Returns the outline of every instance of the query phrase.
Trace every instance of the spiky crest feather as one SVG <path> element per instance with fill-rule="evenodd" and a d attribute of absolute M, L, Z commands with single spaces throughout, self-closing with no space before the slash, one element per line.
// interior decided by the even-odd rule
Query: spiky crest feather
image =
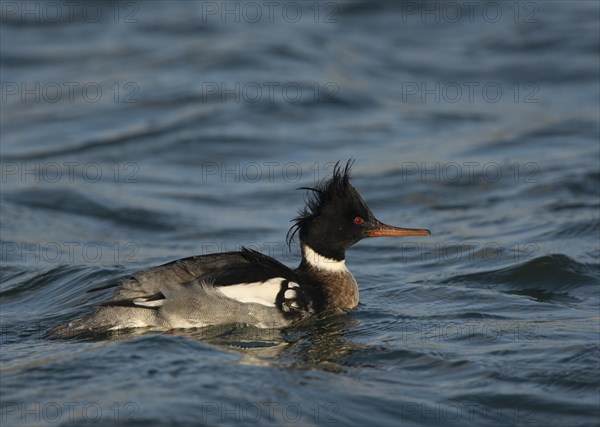
<path fill-rule="evenodd" d="M 286 240 L 290 249 L 294 236 L 313 219 L 319 216 L 325 207 L 334 200 L 349 199 L 364 206 L 368 210 L 362 199 L 358 193 L 350 183 L 350 172 L 355 160 L 350 158 L 344 167 L 341 166 L 339 160 L 334 166 L 332 178 L 324 179 L 314 187 L 301 187 L 297 189 L 307 190 L 305 197 L 306 206 L 298 211 L 298 216 L 292 219 L 293 224 L 286 236 Z"/>

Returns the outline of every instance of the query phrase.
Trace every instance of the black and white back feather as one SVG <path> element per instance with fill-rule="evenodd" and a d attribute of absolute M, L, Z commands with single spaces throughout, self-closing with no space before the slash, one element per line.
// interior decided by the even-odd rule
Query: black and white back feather
<path fill-rule="evenodd" d="M 277 260 L 250 249 L 243 247 L 241 251 L 189 257 L 139 272 L 127 279 L 109 285 L 91 289 L 87 292 L 92 292 L 116 288 L 111 299 L 101 303 L 98 311 L 81 322 L 75 321 L 69 324 L 58 326 L 49 332 L 50 337 L 71 337 L 92 331 L 104 331 L 129 327 L 141 327 L 148 326 L 163 329 L 200 326 L 227 323 L 246 323 L 264 327 L 281 327 L 312 313 L 310 290 L 299 286 L 299 280 L 295 272 Z"/>

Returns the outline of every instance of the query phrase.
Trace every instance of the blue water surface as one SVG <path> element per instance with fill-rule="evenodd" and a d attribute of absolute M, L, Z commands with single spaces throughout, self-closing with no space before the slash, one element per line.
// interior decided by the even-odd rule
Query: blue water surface
<path fill-rule="evenodd" d="M 0 418 L 5 426 L 184 425 L 598 426 L 600 398 L 600 292 L 599 7 L 596 1 L 537 1 L 512 2 L 360 1 L 334 2 L 97 2 L 1 2 L 1 151 Z M 49 340 L 42 337 L 48 328 L 92 312 L 111 292 L 85 293 L 142 269 L 186 256 L 234 250 L 245 244 L 293 266 L 299 261 L 297 242 L 288 250 L 284 237 L 303 200 L 302 188 L 329 176 L 335 161 L 356 158 L 352 181 L 381 221 L 405 227 L 432 229 L 432 237 L 364 240 L 347 252 L 347 264 L 359 283 L 361 300 L 357 310 L 281 330 L 261 330 L 241 325 L 154 333 L 129 332 L 96 339 Z"/>

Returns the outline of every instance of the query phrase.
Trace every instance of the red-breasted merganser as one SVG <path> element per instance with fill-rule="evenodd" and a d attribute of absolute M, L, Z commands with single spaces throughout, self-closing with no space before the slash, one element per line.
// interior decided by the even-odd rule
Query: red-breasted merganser
<path fill-rule="evenodd" d="M 127 328 L 145 327 L 154 330 L 164 330 L 224 324 L 244 324 L 264 328 L 283 327 L 317 313 L 346 311 L 355 308 L 360 300 L 356 280 L 345 265 L 345 250 L 364 238 L 383 236 L 425 236 L 430 234 L 430 230 L 400 228 L 386 225 L 377 220 L 348 179 L 353 161 L 349 161 L 344 168 L 336 164 L 331 178 L 308 190 L 307 205 L 300 211 L 287 235 L 288 245 L 298 232 L 303 260 L 294 271 L 276 260 L 253 250 L 243 248 L 239 251 L 189 257 L 139 272 L 127 279 L 110 285 L 92 289 L 88 292 L 117 287 L 111 299 L 102 303 L 97 311 L 89 316 L 54 328 L 47 334 L 51 337 L 70 337 Z"/>

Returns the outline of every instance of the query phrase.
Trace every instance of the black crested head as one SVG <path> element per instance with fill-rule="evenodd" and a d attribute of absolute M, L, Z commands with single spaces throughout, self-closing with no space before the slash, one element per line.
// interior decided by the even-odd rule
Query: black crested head
<path fill-rule="evenodd" d="M 306 206 L 298 212 L 298 216 L 292 220 L 294 224 L 287 233 L 287 241 L 290 246 L 295 234 L 299 234 L 301 243 L 307 245 L 319 254 L 326 257 L 337 260 L 342 260 L 346 249 L 369 235 L 365 234 L 369 225 L 376 221 L 372 213 L 358 192 L 350 183 L 350 170 L 355 160 L 350 159 L 345 166 L 341 166 L 339 161 L 335 164 L 332 177 L 322 181 L 313 188 L 302 187 L 307 190 L 306 199 Z"/>

